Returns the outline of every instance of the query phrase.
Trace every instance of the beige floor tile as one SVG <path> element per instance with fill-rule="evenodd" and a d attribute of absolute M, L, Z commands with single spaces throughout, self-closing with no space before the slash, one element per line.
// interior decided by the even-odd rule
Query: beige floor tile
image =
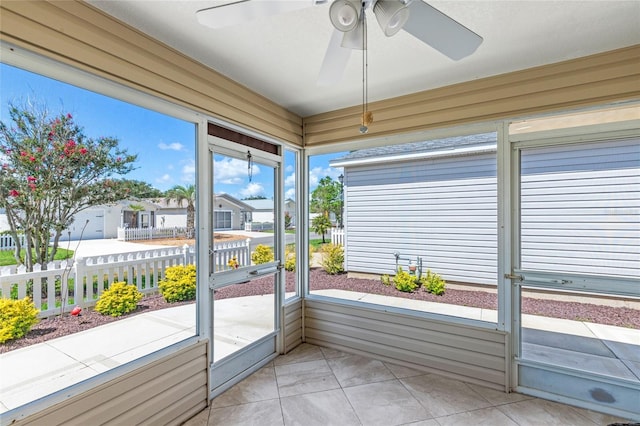
<path fill-rule="evenodd" d="M 210 410 L 211 409 L 207 408 L 206 409 L 197 414 L 193 417 L 184 423 L 183 426 L 208 426 L 209 414 Z"/>
<path fill-rule="evenodd" d="M 556 425 L 560 426 L 573 425 L 596 425 L 597 423 L 592 421 L 587 417 L 580 414 L 577 410 L 572 407 L 550 401 L 539 399 L 533 399 L 509 404 L 501 405 L 496 407 L 519 425 L 524 426 L 535 426 L 546 425 L 551 426 Z"/>
<path fill-rule="evenodd" d="M 418 376 L 400 379 L 400 380 L 420 403 L 435 417 L 445 416 L 464 412 L 477 409 L 490 407 L 492 404 L 478 394 L 465 383 L 432 374 Z"/>
<path fill-rule="evenodd" d="M 274 369 L 273 367 L 264 367 L 245 379 L 214 399 L 211 406 L 215 408 L 267 400 L 280 398 Z"/>
<path fill-rule="evenodd" d="M 496 390 L 478 385 L 472 384 L 466 384 L 470 387 L 484 398 L 488 400 L 492 405 L 499 405 L 509 403 L 517 402 L 534 398 L 534 397 L 513 392 L 511 393 L 507 393 Z"/>
<path fill-rule="evenodd" d="M 440 426 L 436 419 L 430 419 L 429 420 L 425 420 L 416 422 L 408 423 L 402 426 Z"/>
<path fill-rule="evenodd" d="M 425 374 L 425 372 L 421 371 L 408 367 L 392 363 L 384 362 L 384 364 L 392 373 L 395 377 L 399 378 L 403 378 L 416 376 Z"/>
<path fill-rule="evenodd" d="M 279 400 L 269 400 L 237 405 L 228 407 L 212 408 L 210 413 L 208 426 L 280 426 L 284 425 L 282 413 Z"/>
<path fill-rule="evenodd" d="M 281 398 L 281 403 L 284 420 L 286 426 L 341 426 L 360 425 L 360 422 L 344 393 L 341 389 L 337 389 L 327 391 Z"/>
<path fill-rule="evenodd" d="M 278 357 L 273 361 L 276 366 L 280 365 L 324 359 L 324 356 L 320 347 L 304 343 L 285 355 L 282 355 Z"/>
<path fill-rule="evenodd" d="M 392 380 L 350 387 L 343 390 L 363 425 L 379 425 L 384 426 L 399 425 L 411 422 L 430 419 L 432 417 L 424 408 L 406 389 L 396 378 Z"/>
<path fill-rule="evenodd" d="M 342 387 L 346 387 L 389 380 L 395 378 L 394 374 L 380 361 L 356 355 L 350 355 L 345 357 L 328 359 L 327 362 Z"/>
<path fill-rule="evenodd" d="M 440 417 L 436 419 L 440 426 L 480 426 L 484 425 L 489 426 L 518 426 L 518 424 L 516 423 L 495 407 L 490 407 L 483 409 L 465 412 L 444 417 Z"/>
<path fill-rule="evenodd" d="M 587 417 L 594 422 L 599 425 L 608 425 L 614 423 L 634 423 L 631 420 L 602 413 L 590 410 L 575 408 L 573 409 L 579 410 L 579 413 Z"/>
<path fill-rule="evenodd" d="M 279 392 L 281 397 L 340 388 L 340 386 L 326 361 L 320 360 L 281 365 L 276 365 L 275 370 Z"/>
<path fill-rule="evenodd" d="M 323 354 L 326 359 L 344 357 L 342 356 L 347 356 L 350 354 L 334 349 L 321 347 L 321 350 Z"/>

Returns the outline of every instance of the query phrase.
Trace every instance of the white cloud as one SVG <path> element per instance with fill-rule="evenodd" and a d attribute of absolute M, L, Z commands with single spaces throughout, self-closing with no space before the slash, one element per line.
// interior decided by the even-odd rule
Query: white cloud
<path fill-rule="evenodd" d="M 214 162 L 214 180 L 221 183 L 228 184 L 241 184 L 248 176 L 248 169 L 246 161 L 232 158 L 226 158 L 222 160 Z M 253 176 L 260 174 L 260 168 L 253 163 L 251 171 Z"/>
<path fill-rule="evenodd" d="M 189 160 L 182 168 L 182 179 L 184 182 L 193 183 L 195 182 L 195 173 L 196 171 L 195 160 Z"/>
<path fill-rule="evenodd" d="M 169 144 L 163 142 L 159 144 L 158 143 L 158 148 L 162 150 L 168 150 L 181 151 L 185 149 L 184 145 L 180 143 L 176 142 Z"/>
<path fill-rule="evenodd" d="M 255 196 L 264 196 L 264 188 L 261 183 L 255 182 L 250 182 L 244 189 L 240 190 L 240 194 L 242 198 L 245 198 Z"/>
<path fill-rule="evenodd" d="M 295 188 L 292 188 L 285 191 L 285 200 L 288 199 L 295 200 L 296 196 L 296 193 Z"/>
<path fill-rule="evenodd" d="M 295 171 L 295 167 L 292 165 L 287 165 L 285 169 L 286 172 L 293 172 Z"/>
<path fill-rule="evenodd" d="M 284 184 L 285 184 L 285 187 L 295 187 L 295 173 L 289 174 L 291 175 L 286 176 Z"/>
<path fill-rule="evenodd" d="M 309 183 L 310 191 L 312 191 L 318 186 L 319 180 L 323 178 L 328 176 L 335 181 L 338 181 L 338 176 L 343 173 L 343 169 L 341 168 L 325 167 L 327 168 L 320 167 L 316 167 L 310 170 L 309 177 Z"/>
<path fill-rule="evenodd" d="M 172 181 L 172 179 L 170 175 L 169 174 L 165 174 L 155 180 L 157 184 L 158 183 L 167 183 Z"/>

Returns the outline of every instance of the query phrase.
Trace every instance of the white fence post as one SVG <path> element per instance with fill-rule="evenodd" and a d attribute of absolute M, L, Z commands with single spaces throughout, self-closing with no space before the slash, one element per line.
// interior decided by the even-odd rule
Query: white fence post
<path fill-rule="evenodd" d="M 343 245 L 344 247 L 344 229 L 342 228 L 331 228 L 331 240 L 332 244 L 337 245 Z"/>

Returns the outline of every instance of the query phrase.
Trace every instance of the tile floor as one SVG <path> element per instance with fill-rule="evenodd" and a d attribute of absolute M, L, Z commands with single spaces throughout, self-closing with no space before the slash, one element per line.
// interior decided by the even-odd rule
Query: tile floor
<path fill-rule="evenodd" d="M 384 362 L 307 344 L 303 344 L 288 354 L 277 358 L 272 362 L 213 400 L 210 407 L 184 424 L 188 426 L 230 425 L 302 425 L 306 426 L 393 425 L 439 426 L 452 425 L 577 425 L 581 426 L 605 425 L 626 420 L 579 408 L 518 394 L 509 394 Z"/>

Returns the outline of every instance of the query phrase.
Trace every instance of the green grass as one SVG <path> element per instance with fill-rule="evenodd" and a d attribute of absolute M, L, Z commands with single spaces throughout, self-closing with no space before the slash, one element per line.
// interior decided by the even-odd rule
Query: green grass
<path fill-rule="evenodd" d="M 313 239 L 309 240 L 309 244 L 316 250 L 319 250 L 323 245 L 322 238 L 318 238 L 320 239 Z M 325 244 L 330 243 L 330 239 L 325 239 Z"/>
<path fill-rule="evenodd" d="M 0 251 L 0 266 L 16 265 L 16 262 L 11 249 L 7 251 Z M 71 258 L 73 255 L 73 251 L 59 248 L 56 253 L 55 260 L 62 260 Z M 21 251 L 21 256 L 24 256 L 24 250 Z"/>

